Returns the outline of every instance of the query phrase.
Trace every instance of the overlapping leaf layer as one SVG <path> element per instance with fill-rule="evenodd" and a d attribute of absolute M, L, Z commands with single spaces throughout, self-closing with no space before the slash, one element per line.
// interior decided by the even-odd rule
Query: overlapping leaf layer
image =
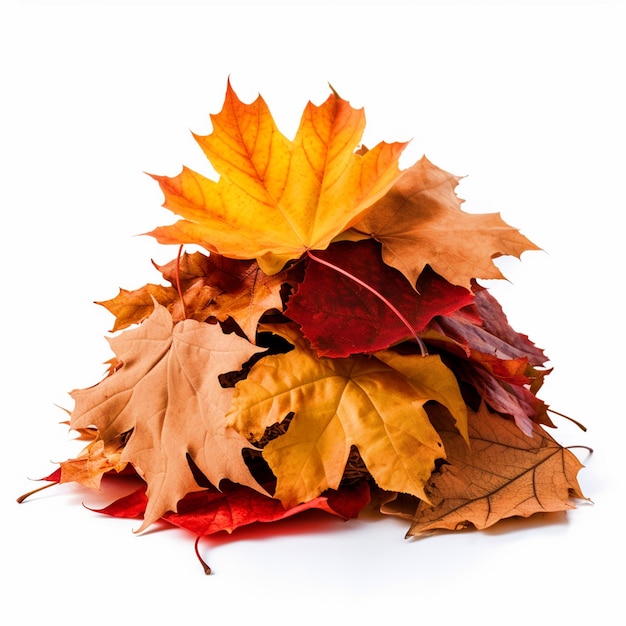
<path fill-rule="evenodd" d="M 99 488 L 102 477 L 134 473 L 145 483 L 137 491 L 101 510 L 106 514 L 143 518 L 140 531 L 161 519 L 203 535 L 257 521 L 273 521 L 316 507 L 346 518 L 356 516 L 375 489 L 384 494 L 384 511 L 410 517 L 410 535 L 437 528 L 485 527 L 504 517 L 572 508 L 571 497 L 583 497 L 575 478 L 581 464 L 542 430 L 550 422 L 547 405 L 536 396 L 548 371 L 543 351 L 510 327 L 500 305 L 478 281 L 502 277 L 493 259 L 538 248 L 497 214 L 465 214 L 455 191 L 459 180 L 423 158 L 403 172 L 397 166 L 404 144 L 383 142 L 369 150 L 360 145 L 365 115 L 333 92 L 322 105 L 307 104 L 294 140 L 282 136 L 261 96 L 250 105 L 240 101 L 229 83 L 222 112 L 212 116 L 213 133 L 195 138 L 219 176 L 213 181 L 186 168 L 176 177 L 155 176 L 165 196 L 165 205 L 182 219 L 149 233 L 163 244 L 198 244 L 205 252 L 181 253 L 167 265 L 157 267 L 165 282 L 127 290 L 102 303 L 114 316 L 111 365 L 105 378 L 91 388 L 74 391 L 70 427 L 92 439 L 85 451 L 47 479 Z"/>

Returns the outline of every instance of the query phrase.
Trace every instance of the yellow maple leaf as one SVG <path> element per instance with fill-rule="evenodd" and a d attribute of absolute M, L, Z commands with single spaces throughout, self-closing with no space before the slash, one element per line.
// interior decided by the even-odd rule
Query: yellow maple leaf
<path fill-rule="evenodd" d="M 424 485 L 433 471 L 436 459 L 446 457 L 443 445 L 424 408 L 428 401 L 438 401 L 452 414 L 462 435 L 467 438 L 466 408 L 453 373 L 443 364 L 438 356 L 400 355 L 390 352 L 377 353 L 377 358 L 359 355 L 341 359 L 318 358 L 297 330 L 287 325 L 263 326 L 290 340 L 295 347 L 289 353 L 264 357 L 253 366 L 246 379 L 236 384 L 236 392 L 227 419 L 236 430 L 252 440 L 259 440 L 268 426 L 281 421 L 291 412 L 295 414 L 286 433 L 270 441 L 263 449 L 263 455 L 277 478 L 276 496 L 288 507 L 312 499 L 325 490 L 339 486 L 352 445 L 357 448 L 370 473 L 382 489 L 411 493 L 425 499 Z"/>
<path fill-rule="evenodd" d="M 194 136 L 220 177 L 216 182 L 185 167 L 177 177 L 154 176 L 165 195 L 164 206 L 183 218 L 174 224 L 160 227 L 148 233 L 164 244 L 198 244 L 211 251 L 234 259 L 256 259 L 264 272 L 271 275 L 281 270 L 288 261 L 299 258 L 309 249 L 325 249 L 336 236 L 354 224 L 365 210 L 384 195 L 401 174 L 397 161 L 406 143 L 381 143 L 364 154 L 356 153 L 366 123 L 363 109 L 355 109 L 333 92 L 320 107 L 308 102 L 293 142 L 279 132 L 265 102 L 260 96 L 251 105 L 240 102 L 229 82 L 222 112 L 211 116 L 213 131 L 209 136 Z"/>

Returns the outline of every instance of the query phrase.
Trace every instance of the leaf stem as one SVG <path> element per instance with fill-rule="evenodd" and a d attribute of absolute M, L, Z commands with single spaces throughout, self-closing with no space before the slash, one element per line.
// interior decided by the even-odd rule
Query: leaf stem
<path fill-rule="evenodd" d="M 574 445 L 566 447 L 569 450 L 574 448 L 577 449 L 583 449 L 588 450 L 589 454 L 593 454 L 594 452 L 593 448 L 590 447 L 585 445 Z"/>
<path fill-rule="evenodd" d="M 195 553 L 203 568 L 206 575 L 210 575 L 212 572 L 210 567 L 204 560 L 201 556 L 199 552 L 198 545 L 202 535 L 198 535 L 195 541 L 194 547 Z"/>
<path fill-rule="evenodd" d="M 583 424 L 572 418 L 564 414 L 550 408 L 546 409 L 552 413 L 557 415 L 573 423 L 580 428 L 583 432 L 587 432 L 587 429 Z"/>
<path fill-rule="evenodd" d="M 180 263 L 183 247 L 182 243 L 179 247 L 176 262 L 176 272 L 175 270 L 176 287 L 181 301 L 183 313 L 183 319 L 187 319 L 187 314 L 186 307 L 181 286 L 180 275 Z"/>
<path fill-rule="evenodd" d="M 419 346 L 420 350 L 422 356 L 428 356 L 428 351 L 422 339 L 418 336 L 416 332 L 404 315 L 383 295 L 371 286 L 357 277 L 343 269 L 315 255 L 309 250 L 307 250 L 307 256 L 313 260 L 334 270 L 346 277 L 352 280 L 369 291 L 385 304 L 407 328 Z"/>
<path fill-rule="evenodd" d="M 53 482 L 37 488 L 26 493 L 22 495 L 16 499 L 17 503 L 21 503 L 29 497 L 45 489 L 49 488 L 58 484 L 57 482 Z"/>

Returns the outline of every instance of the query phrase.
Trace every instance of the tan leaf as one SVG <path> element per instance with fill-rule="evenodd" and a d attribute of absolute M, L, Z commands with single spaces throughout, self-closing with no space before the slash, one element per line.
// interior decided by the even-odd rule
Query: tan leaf
<path fill-rule="evenodd" d="M 120 460 L 131 463 L 147 483 L 148 504 L 141 531 L 169 510 L 176 510 L 176 504 L 186 494 L 200 489 L 195 480 L 187 459 L 187 454 L 216 487 L 224 477 L 262 491 L 247 469 L 241 451 L 250 444 L 234 430 L 226 428 L 224 416 L 230 406 L 233 390 L 220 387 L 218 374 L 236 370 L 254 354 L 261 350 L 235 334 L 224 335 L 219 326 L 188 320 L 173 325 L 170 313 L 158 303 L 151 316 L 139 326 L 109 340 L 112 348 L 121 363 L 117 370 L 93 387 L 72 392 L 75 408 L 71 416 L 71 427 L 77 429 L 95 426 L 105 443 L 132 429 Z"/>

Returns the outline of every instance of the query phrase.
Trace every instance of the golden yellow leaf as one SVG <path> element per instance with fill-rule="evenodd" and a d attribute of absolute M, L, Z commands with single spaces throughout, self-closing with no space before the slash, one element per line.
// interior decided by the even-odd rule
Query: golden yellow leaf
<path fill-rule="evenodd" d="M 289 353 L 264 357 L 253 365 L 246 379 L 236 384 L 236 392 L 227 420 L 243 435 L 254 441 L 260 439 L 266 427 L 281 421 L 291 412 L 295 413 L 287 432 L 270 441 L 263 449 L 263 455 L 277 478 L 276 496 L 288 507 L 312 499 L 328 488 L 338 488 L 352 445 L 356 446 L 371 475 L 382 489 L 406 492 L 425 497 L 423 489 L 434 468 L 435 460 L 446 456 L 440 438 L 430 422 L 423 404 L 433 400 L 441 403 L 453 414 L 462 432 L 466 432 L 465 406 L 453 374 L 437 356 L 422 357 L 418 355 L 402 357 L 385 352 L 379 354 L 379 358 L 357 355 L 342 359 L 318 358 L 298 332 L 285 324 L 268 327 L 288 340 L 296 347 Z"/>
<path fill-rule="evenodd" d="M 251 105 L 240 102 L 229 82 L 222 112 L 211 116 L 214 130 L 209 136 L 195 138 L 220 177 L 217 182 L 186 168 L 176 177 L 154 176 L 166 196 L 164 206 L 183 218 L 173 225 L 160 227 L 149 233 L 162 243 L 193 243 L 229 258 L 256 260 L 267 275 L 278 273 L 288 261 L 299 258 L 309 249 L 325 249 L 336 236 L 354 224 L 365 210 L 386 193 L 399 176 L 398 159 L 406 143 L 381 143 L 363 155 L 355 153 L 365 125 L 364 113 L 333 93 L 320 107 L 309 103 L 305 108 L 295 139 L 290 141 L 278 131 L 266 104 L 260 96 Z"/>

